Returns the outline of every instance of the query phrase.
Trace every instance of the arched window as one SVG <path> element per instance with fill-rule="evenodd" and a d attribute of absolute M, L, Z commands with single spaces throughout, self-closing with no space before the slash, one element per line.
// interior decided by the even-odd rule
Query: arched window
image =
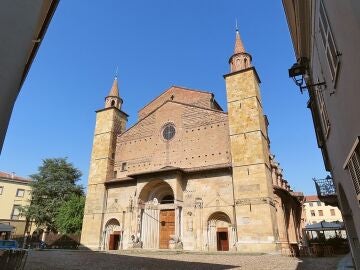
<path fill-rule="evenodd" d="M 244 58 L 244 67 L 247 68 L 247 58 Z"/>
<path fill-rule="evenodd" d="M 114 107 L 115 105 L 115 100 L 111 100 L 111 106 Z"/>

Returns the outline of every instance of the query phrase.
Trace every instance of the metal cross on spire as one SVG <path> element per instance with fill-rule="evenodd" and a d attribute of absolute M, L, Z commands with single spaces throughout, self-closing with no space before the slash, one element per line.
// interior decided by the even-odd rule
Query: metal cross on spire
<path fill-rule="evenodd" d="M 116 66 L 115 75 L 115 79 L 119 78 L 118 77 L 118 66 Z"/>

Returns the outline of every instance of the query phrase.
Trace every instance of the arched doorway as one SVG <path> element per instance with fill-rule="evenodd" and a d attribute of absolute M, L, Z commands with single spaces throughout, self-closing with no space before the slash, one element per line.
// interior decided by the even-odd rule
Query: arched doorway
<path fill-rule="evenodd" d="M 216 212 L 211 214 L 208 220 L 208 242 L 209 250 L 225 251 L 229 251 L 230 241 L 233 237 L 234 232 L 231 224 L 231 220 L 228 215 L 223 212 Z"/>
<path fill-rule="evenodd" d="M 139 205 L 142 205 L 141 222 L 141 238 L 144 248 L 154 248 L 169 249 L 169 242 L 172 236 L 176 235 L 176 223 L 176 212 L 180 211 L 175 207 L 174 200 L 174 192 L 169 184 L 162 180 L 156 180 L 148 183 L 144 186 L 139 195 Z"/>
<path fill-rule="evenodd" d="M 114 218 L 112 218 L 106 223 L 104 233 L 104 249 L 107 250 L 118 250 L 120 247 L 121 235 L 121 231 L 120 224 L 118 220 Z"/>

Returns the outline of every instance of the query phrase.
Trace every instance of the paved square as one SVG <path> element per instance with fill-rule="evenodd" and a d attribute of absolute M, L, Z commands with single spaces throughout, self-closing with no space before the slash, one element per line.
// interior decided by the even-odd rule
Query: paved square
<path fill-rule="evenodd" d="M 125 251 L 108 253 L 85 251 L 30 251 L 26 265 L 24 270 L 43 270 L 47 269 L 56 270 L 64 269 L 79 270 L 131 269 L 152 270 L 179 269 L 214 270 L 237 269 L 254 269 L 268 270 L 272 269 L 301 270 L 307 269 L 311 270 L 332 269 L 336 269 L 337 264 L 341 257 L 313 258 L 303 258 L 301 259 L 276 255 L 243 255 L 227 253 L 201 253 L 158 251 Z"/>

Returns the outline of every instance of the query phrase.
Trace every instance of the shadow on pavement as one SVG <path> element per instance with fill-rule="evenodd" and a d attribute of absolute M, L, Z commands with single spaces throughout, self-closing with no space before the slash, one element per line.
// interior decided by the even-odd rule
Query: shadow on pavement
<path fill-rule="evenodd" d="M 99 269 L 137 269 L 146 270 L 179 269 L 214 270 L 218 270 L 233 269 L 240 266 L 193 262 L 191 262 L 153 258 L 115 254 L 87 251 L 48 251 L 42 250 L 44 251 L 30 251 L 25 268 L 25 270 L 40 270 L 49 269 L 53 270 L 68 269 L 84 270 Z"/>

